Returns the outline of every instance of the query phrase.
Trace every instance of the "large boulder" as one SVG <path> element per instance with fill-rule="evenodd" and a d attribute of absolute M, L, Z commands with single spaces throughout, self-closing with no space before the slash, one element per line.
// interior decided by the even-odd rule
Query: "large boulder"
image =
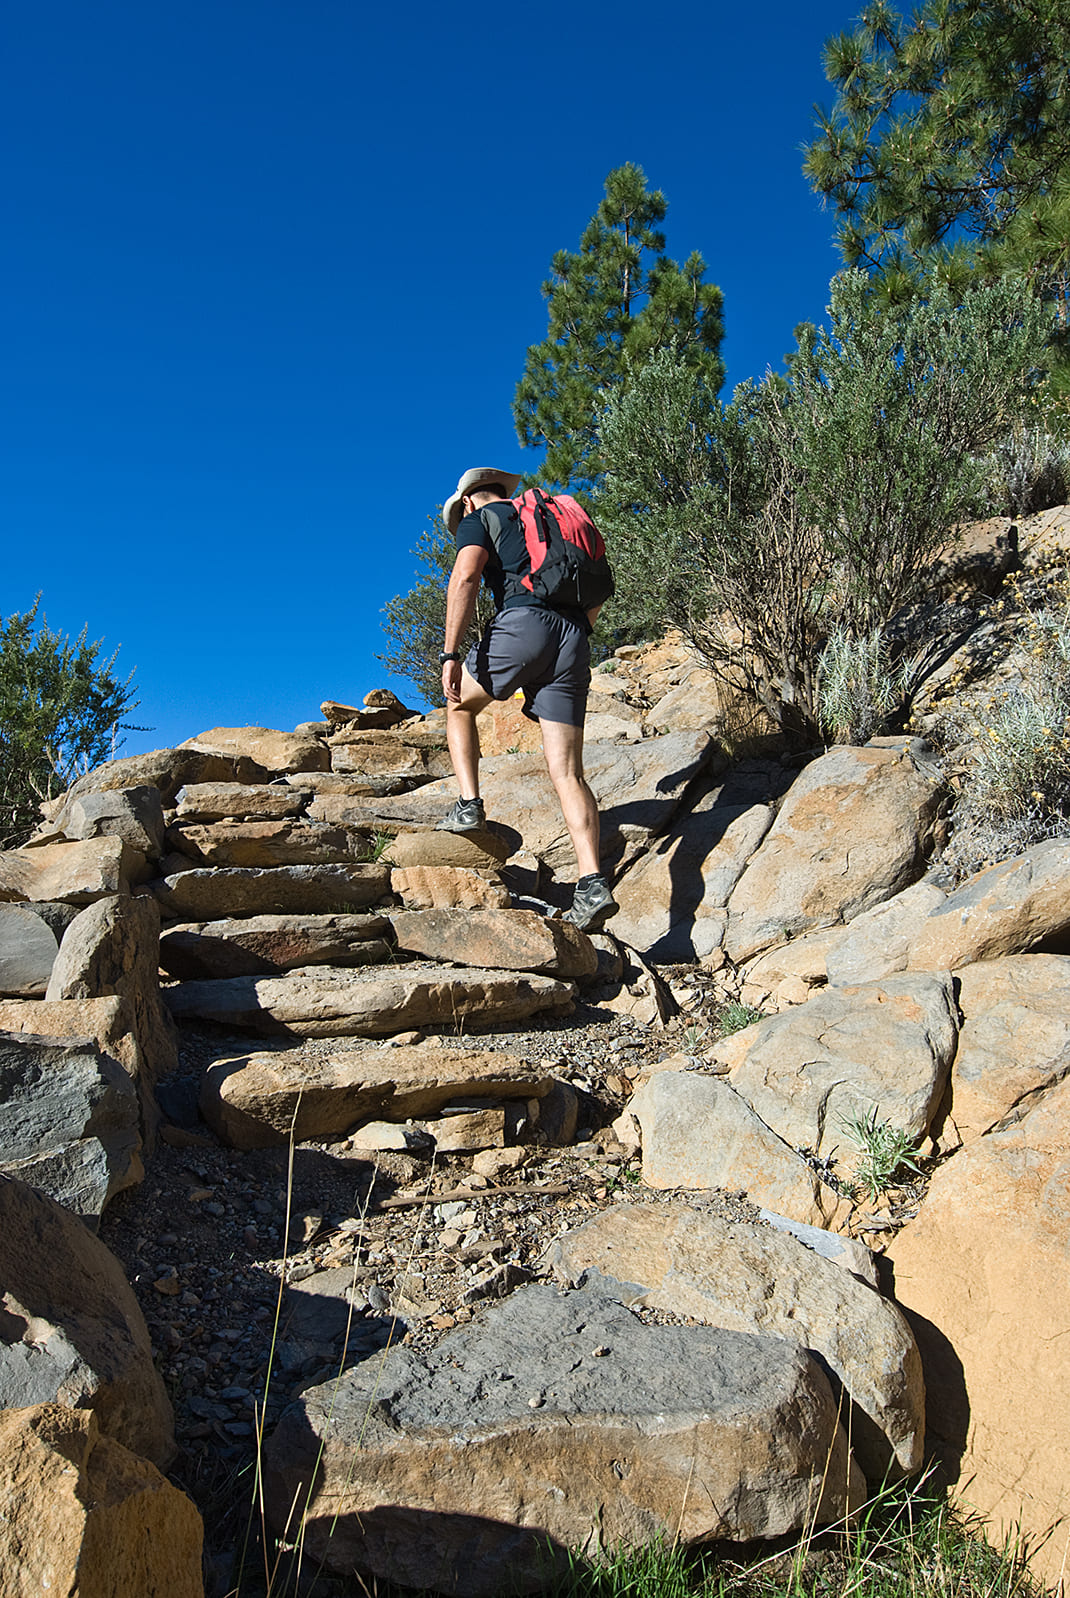
<path fill-rule="evenodd" d="M 490 826 L 462 834 L 423 828 L 398 834 L 381 857 L 393 868 L 449 867 L 473 870 L 495 870 L 509 859 L 519 846 L 519 836 L 502 828 Z"/>
<path fill-rule="evenodd" d="M 95 1411 L 104 1434 L 165 1468 L 174 1455 L 173 1417 L 166 1391 L 153 1363 L 150 1339 L 139 1305 L 116 1257 L 75 1215 L 27 1185 L 0 1175 L 0 1232 L 5 1242 L 0 1254 L 0 1408 L 15 1408 L 53 1401 Z"/>
<path fill-rule="evenodd" d="M 133 1083 L 143 1085 L 148 1075 L 133 1028 L 133 1020 L 127 1000 L 116 994 L 105 998 L 80 1000 L 0 1000 L 0 1030 L 54 1039 L 79 1040 L 92 1039 L 101 1051 L 119 1062 Z"/>
<path fill-rule="evenodd" d="M 83 1598 L 134 1598 L 203 1598 L 201 1517 L 192 1502 L 151 1464 L 101 1433 L 98 1417 L 92 1410 L 50 1403 L 0 1412 L 0 1558 L 6 1598 L 36 1598 L 44 1592 L 79 1594 Z"/>
<path fill-rule="evenodd" d="M 1040 943 L 1070 935 L 1070 894 L 1066 893 L 1070 872 L 1070 840 L 1056 839 L 1040 843 L 1022 855 L 996 865 L 973 877 L 920 922 L 908 947 L 907 964 L 910 969 L 957 969 L 973 962 L 1028 951 Z"/>
<path fill-rule="evenodd" d="M 381 962 L 391 958 L 393 943 L 391 923 L 385 916 L 372 914 L 336 915 L 267 915 L 170 926 L 160 938 L 160 965 L 169 975 L 180 980 L 210 979 L 263 974 L 274 974 L 309 965 L 353 966 Z"/>
<path fill-rule="evenodd" d="M 551 1251 L 554 1274 L 571 1284 L 615 1279 L 623 1300 L 740 1332 L 782 1337 L 819 1356 L 840 1381 L 856 1409 L 849 1429 L 854 1452 L 872 1485 L 879 1485 L 889 1473 L 911 1473 L 922 1464 L 924 1433 L 924 1392 L 920 1356 L 902 1312 L 842 1266 L 820 1256 L 789 1232 L 756 1222 L 729 1220 L 715 1211 L 665 1203 L 618 1205 L 558 1239 Z"/>
<path fill-rule="evenodd" d="M 383 1359 L 367 1359 L 333 1383 L 307 1389 L 284 1415 L 266 1450 L 265 1486 L 270 1518 L 280 1531 L 295 1500 L 305 1506 L 304 1546 L 314 1558 L 348 1574 L 356 1568 L 393 1583 L 476 1598 L 542 1589 L 567 1572 L 576 1553 L 662 1539 L 692 1543 L 772 1537 L 837 1518 L 861 1492 L 860 1476 L 852 1470 L 827 1379 L 808 1356 L 784 1341 L 704 1327 L 648 1326 L 606 1296 L 537 1286 L 522 1289 L 486 1313 L 478 1326 L 450 1334 L 424 1354 L 395 1346 Z"/>
<path fill-rule="evenodd" d="M 226 756 L 236 760 L 245 760 L 270 772 L 289 773 L 330 770 L 330 756 L 325 744 L 314 735 L 293 733 L 255 726 L 219 727 L 208 730 L 185 742 L 180 748 L 204 754 Z"/>
<path fill-rule="evenodd" d="M 552 1077 L 510 1054 L 464 1051 L 424 1045 L 406 1045 L 387 1049 L 370 1047 L 329 1055 L 305 1053 L 299 1048 L 260 1052 L 216 1060 L 204 1073 L 199 1103 L 205 1120 L 224 1142 L 239 1149 L 284 1144 L 292 1134 L 296 1141 L 341 1138 L 359 1123 L 373 1119 L 401 1122 L 433 1115 L 452 1101 L 544 1098 L 552 1090 Z"/>
<path fill-rule="evenodd" d="M 140 1115 L 136 1088 L 120 1064 L 101 1051 L 92 1040 L 51 1039 L 23 1034 L 0 1033 L 0 1170 L 43 1191 L 96 1228 L 105 1205 L 118 1192 L 142 1179 Z"/>
<path fill-rule="evenodd" d="M 264 767 L 246 757 L 209 753 L 189 747 L 178 749 L 162 749 L 105 763 L 78 778 L 64 797 L 55 803 L 56 813 L 67 800 L 91 793 L 149 785 L 158 788 L 165 806 L 173 804 L 179 792 L 186 784 L 224 782 L 263 783 L 270 774 Z"/>
<path fill-rule="evenodd" d="M 696 1072 L 659 1071 L 632 1096 L 626 1111 L 639 1125 L 642 1142 L 642 1174 L 644 1183 L 658 1189 L 708 1190 L 715 1188 L 745 1192 L 754 1202 L 792 1219 L 825 1228 L 845 1224 L 851 1206 L 821 1180 L 817 1172 L 777 1135 L 729 1085 L 716 1077 Z"/>
<path fill-rule="evenodd" d="M 837 1149 L 850 1157 L 848 1123 L 875 1117 L 889 1122 L 915 1142 L 926 1133 L 943 1094 L 955 1049 L 957 1028 L 951 978 L 947 973 L 920 972 L 889 977 L 886 981 L 826 990 L 797 1007 L 761 1021 L 748 1030 L 746 1048 L 731 1070 L 731 1085 L 775 1132 L 789 1144 L 828 1157 Z M 728 1046 L 738 1056 L 740 1041 L 729 1038 Z"/>
<path fill-rule="evenodd" d="M 816 927 L 846 921 L 899 892 L 922 874 L 935 841 L 946 794 L 943 777 L 919 739 L 879 740 L 862 748 L 838 747 L 811 763 L 793 784 L 770 831 L 746 867 L 729 900 L 729 926 L 724 947 L 737 964 L 765 948 Z"/>
<path fill-rule="evenodd" d="M 1067 1393 L 1070 1389 L 1070 1340 L 1066 1336 L 1070 1286 L 1070 1078 L 1021 1104 L 1005 1126 L 976 1139 L 936 1170 L 917 1219 L 898 1234 L 888 1251 L 894 1267 L 896 1295 L 914 1327 L 925 1368 L 930 1442 L 958 1480 L 961 1499 L 988 1522 L 996 1546 L 1021 1534 L 1036 1550 L 1032 1574 L 1054 1585 L 1065 1578 Z"/>
<path fill-rule="evenodd" d="M 7 997 L 35 997 L 44 995 L 59 946 L 56 934 L 46 920 L 34 911 L 34 906 L 8 903 L 0 906 L 0 995 Z"/>
<path fill-rule="evenodd" d="M 461 965 L 536 972 L 572 979 L 592 978 L 598 968 L 598 956 L 588 936 L 566 922 L 549 920 L 531 910 L 409 910 L 392 913 L 391 920 L 399 950 L 427 958 L 452 962 Z"/>
<path fill-rule="evenodd" d="M 182 920 L 208 920 L 231 916 L 250 917 L 265 914 L 319 914 L 346 913 L 374 905 L 390 893 L 389 868 L 378 864 L 338 864 L 277 867 L 270 869 L 240 868 L 195 869 L 167 876 L 153 889 L 165 915 Z"/>
<path fill-rule="evenodd" d="M 223 867 L 246 867 L 267 868 L 290 865 L 347 863 L 367 853 L 368 838 L 353 829 L 297 818 L 293 819 L 222 820 L 204 824 L 190 823 L 169 828 L 168 841 L 176 851 L 201 864 Z"/>
<path fill-rule="evenodd" d="M 129 788 L 101 790 L 68 797 L 62 806 L 38 832 L 33 843 L 48 841 L 52 837 L 78 841 L 108 836 L 121 838 L 133 850 L 150 859 L 158 858 L 163 853 L 165 825 L 160 791 L 155 785 L 147 784 Z"/>
<path fill-rule="evenodd" d="M 1026 1098 L 1070 1073 L 1070 957 L 1022 955 L 975 963 L 958 974 L 959 1002 L 964 1018 L 952 1071 L 952 1120 L 964 1142 L 990 1131 Z"/>
<path fill-rule="evenodd" d="M 60 901 L 84 906 L 102 897 L 129 892 L 132 870 L 136 874 L 142 858 L 118 837 L 105 837 L 77 842 L 63 842 L 28 847 L 0 853 L 0 901 Z"/>
<path fill-rule="evenodd" d="M 837 934 L 828 951 L 825 966 L 828 981 L 834 985 L 849 986 L 878 980 L 907 968 L 910 945 L 922 920 L 940 909 L 946 901 L 946 894 L 934 884 L 923 880 L 911 885 L 892 898 L 858 916 Z"/>
<path fill-rule="evenodd" d="M 151 898 L 140 896 L 102 899 L 79 913 L 66 930 L 54 965 L 46 994 L 47 1001 L 95 999 L 116 994 L 125 1000 L 146 1076 L 145 1088 L 150 1094 L 152 1083 L 171 1072 L 178 1064 L 174 1026 L 161 1001 L 159 985 L 159 908 Z"/>
<path fill-rule="evenodd" d="M 297 1036 L 387 1036 L 424 1025 L 465 1023 L 486 1026 L 523 1019 L 539 1012 L 570 1013 L 576 992 L 572 984 L 546 976 L 491 970 L 448 969 L 430 964 L 356 970 L 319 966 L 286 976 L 190 982 L 165 991 L 165 1001 L 175 1018 L 208 1020 L 262 1034 L 287 1032 Z"/>

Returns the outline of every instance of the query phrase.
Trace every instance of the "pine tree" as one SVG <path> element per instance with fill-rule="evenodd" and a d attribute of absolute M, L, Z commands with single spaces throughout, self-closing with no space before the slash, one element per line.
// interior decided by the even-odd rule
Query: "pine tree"
<path fill-rule="evenodd" d="M 990 278 L 1009 267 L 1025 270 L 1065 296 L 1069 248 L 1067 187 L 1070 182 L 1070 5 L 1067 0 L 926 0 L 906 23 L 886 0 L 878 0 L 863 12 L 858 30 L 832 38 L 825 47 L 825 72 L 838 91 L 832 114 L 817 113 L 822 135 L 808 148 L 804 170 L 814 186 L 840 213 L 839 242 L 846 262 L 880 272 L 891 300 L 910 292 L 919 269 L 936 252 L 948 281 L 960 284 L 977 272 Z"/>
<path fill-rule="evenodd" d="M 528 349 L 524 373 L 514 397 L 514 418 L 522 445 L 547 447 L 542 477 L 556 487 L 588 488 L 600 477 L 599 419 L 608 395 L 626 380 L 629 370 L 674 341 L 685 362 L 700 372 L 707 387 L 716 393 L 723 381 L 725 368 L 718 352 L 723 334 L 721 290 L 703 281 L 706 267 L 701 255 L 693 252 L 681 266 L 665 255 L 665 237 L 655 226 L 664 219 L 668 205 L 661 191 L 649 191 L 643 169 L 629 162 L 607 175 L 604 200 L 581 236 L 579 252 L 560 251 L 552 258 L 552 277 L 541 286 L 550 310 L 547 338 Z"/>

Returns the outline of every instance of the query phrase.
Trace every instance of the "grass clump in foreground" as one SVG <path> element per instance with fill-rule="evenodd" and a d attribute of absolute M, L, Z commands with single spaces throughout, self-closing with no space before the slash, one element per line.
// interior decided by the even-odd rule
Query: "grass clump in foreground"
<path fill-rule="evenodd" d="M 1031 1577 L 1019 1547 L 996 1549 L 982 1538 L 979 1526 L 952 1509 L 926 1478 L 922 1483 L 885 1489 L 867 1504 L 850 1528 L 808 1533 L 791 1546 L 764 1557 L 741 1559 L 724 1553 L 692 1554 L 664 1543 L 619 1551 L 599 1562 L 577 1567 L 554 1591 L 553 1598 L 923 1598 L 1044 1598 L 1045 1588 Z"/>

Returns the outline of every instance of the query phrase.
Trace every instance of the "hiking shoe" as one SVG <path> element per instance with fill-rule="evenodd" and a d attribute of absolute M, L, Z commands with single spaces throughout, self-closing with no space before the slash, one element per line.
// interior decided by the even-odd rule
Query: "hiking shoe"
<path fill-rule="evenodd" d="M 456 833 L 465 833 L 484 829 L 486 825 L 485 811 L 482 798 L 461 799 L 457 801 L 447 815 L 436 824 L 436 830 L 443 830 Z"/>
<path fill-rule="evenodd" d="M 584 932 L 596 931 L 619 909 L 605 877 L 599 873 L 579 879 L 576 885 L 572 907 L 562 918 Z"/>

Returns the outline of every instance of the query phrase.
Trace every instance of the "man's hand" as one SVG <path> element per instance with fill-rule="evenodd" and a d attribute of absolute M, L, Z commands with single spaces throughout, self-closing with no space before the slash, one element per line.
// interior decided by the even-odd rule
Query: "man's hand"
<path fill-rule="evenodd" d="M 442 680 L 443 692 L 447 702 L 459 703 L 461 695 L 461 661 L 446 661 L 442 668 Z"/>

